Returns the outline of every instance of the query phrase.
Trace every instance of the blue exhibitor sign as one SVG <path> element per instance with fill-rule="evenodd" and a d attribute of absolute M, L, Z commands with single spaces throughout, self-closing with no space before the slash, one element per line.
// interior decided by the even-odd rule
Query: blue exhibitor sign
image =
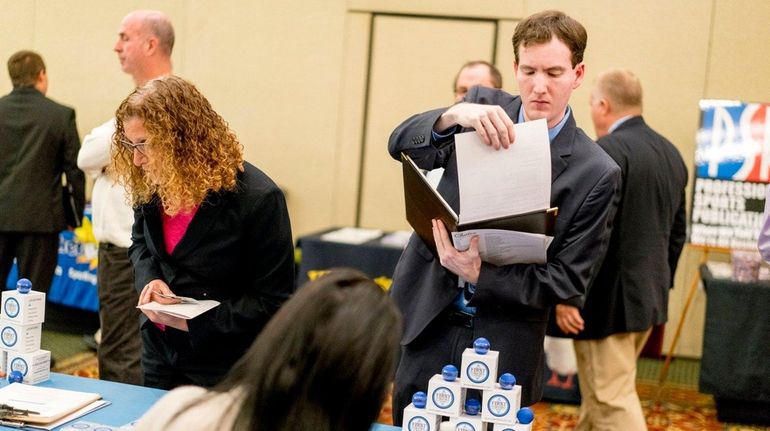
<path fill-rule="evenodd" d="M 695 164 L 695 176 L 691 212 L 690 243 L 697 245 L 733 248 L 756 249 L 757 239 L 761 226 L 767 184 L 770 179 L 770 104 L 722 100 L 701 100 L 701 119 L 696 141 Z"/>

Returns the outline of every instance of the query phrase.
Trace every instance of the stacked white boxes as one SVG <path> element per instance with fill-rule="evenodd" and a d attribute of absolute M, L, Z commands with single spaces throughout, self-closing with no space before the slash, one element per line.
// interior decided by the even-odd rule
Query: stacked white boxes
<path fill-rule="evenodd" d="M 515 384 L 515 376 L 504 372 L 496 382 L 499 352 L 490 350 L 490 343 L 484 338 L 478 338 L 474 343 L 474 349 L 469 348 L 463 351 L 460 378 L 457 369 L 454 365 L 446 365 L 440 374 L 435 375 L 428 381 L 428 393 L 418 392 L 413 396 L 413 402 L 404 409 L 403 429 L 407 431 L 438 431 L 442 430 L 463 431 L 487 431 L 487 424 L 493 424 L 493 431 L 531 431 L 534 416 L 530 408 L 520 408 L 521 400 L 521 386 Z M 481 390 L 481 400 L 467 397 L 467 389 Z M 443 417 L 449 420 L 442 421 Z"/>
<path fill-rule="evenodd" d="M 16 290 L 3 291 L 1 296 L 0 323 L 0 367 L 6 376 L 17 382 L 20 377 L 22 383 L 33 384 L 48 380 L 50 376 L 50 351 L 40 350 L 42 324 L 44 320 L 45 310 L 45 293 L 32 291 L 30 281 L 23 278 L 18 281 Z"/>

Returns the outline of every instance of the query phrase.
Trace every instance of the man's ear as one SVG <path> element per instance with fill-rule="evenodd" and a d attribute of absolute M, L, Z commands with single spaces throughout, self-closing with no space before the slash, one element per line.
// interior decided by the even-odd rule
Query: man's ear
<path fill-rule="evenodd" d="M 611 105 L 608 99 L 604 98 L 601 98 L 598 103 L 599 103 L 599 107 L 600 111 L 603 115 L 606 115 L 610 113 L 611 109 Z"/>
<path fill-rule="evenodd" d="M 35 81 L 34 87 L 44 95 L 47 93 L 48 87 L 48 80 L 46 70 L 42 69 L 38 74 L 36 78 L 36 83 Z"/>
<path fill-rule="evenodd" d="M 153 55 L 158 48 L 159 44 L 159 42 L 157 38 L 152 36 L 148 37 L 146 42 L 147 52 L 148 55 Z"/>
<path fill-rule="evenodd" d="M 572 85 L 573 90 L 577 89 L 582 83 L 584 79 L 585 75 L 585 64 L 586 63 L 582 62 L 577 65 L 576 65 L 574 69 L 575 71 L 575 80 L 573 83 L 573 87 Z"/>

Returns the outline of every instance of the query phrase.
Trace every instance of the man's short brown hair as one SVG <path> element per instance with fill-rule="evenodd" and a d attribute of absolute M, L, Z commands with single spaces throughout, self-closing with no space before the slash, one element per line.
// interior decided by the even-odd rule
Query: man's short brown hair
<path fill-rule="evenodd" d="M 519 64 L 519 46 L 527 47 L 533 45 L 546 44 L 554 37 L 565 43 L 572 53 L 572 66 L 574 67 L 583 61 L 583 56 L 587 42 L 587 33 L 582 24 L 560 11 L 550 10 L 530 15 L 516 26 L 512 40 L 516 64 Z"/>
<path fill-rule="evenodd" d="M 34 87 L 41 71 L 45 71 L 45 65 L 41 56 L 33 51 L 23 50 L 12 55 L 7 62 L 8 70 L 14 88 L 19 87 Z"/>

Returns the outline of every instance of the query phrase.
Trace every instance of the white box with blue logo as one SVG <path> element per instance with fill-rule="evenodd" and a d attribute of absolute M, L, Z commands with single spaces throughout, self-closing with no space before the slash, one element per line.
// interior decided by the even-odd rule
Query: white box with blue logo
<path fill-rule="evenodd" d="M 50 379 L 50 360 L 51 356 L 50 351 L 44 350 L 36 350 L 35 352 L 23 353 L 7 351 L 6 370 L 5 368 L 6 375 L 10 375 L 14 371 L 18 371 L 22 377 L 21 383 L 28 384 L 36 384 Z"/>
<path fill-rule="evenodd" d="M 497 376 L 499 351 L 489 350 L 489 342 L 483 338 L 479 338 L 474 343 L 474 348 L 466 348 L 462 354 L 461 371 L 460 377 L 464 387 L 484 390 L 489 389 L 494 389 Z"/>
<path fill-rule="evenodd" d="M 446 416 L 458 416 L 461 414 L 465 396 L 465 391 L 461 385 L 460 380 L 448 380 L 441 374 L 436 374 L 429 380 L 428 389 L 427 405 L 426 410 L 431 413 Z M 452 367 L 455 371 L 455 377 L 457 373 L 456 367 Z"/>
<path fill-rule="evenodd" d="M 17 285 L 17 289 L 3 291 L 1 296 L 2 304 L 2 308 L 0 308 L 0 318 L 22 325 L 30 325 L 44 322 L 45 310 L 45 293 L 31 290 L 31 283 L 25 279 L 20 279 Z"/>
<path fill-rule="evenodd" d="M 500 384 L 496 384 L 495 389 L 485 390 L 482 394 L 482 419 L 487 422 L 502 424 L 515 424 L 517 421 L 516 414 L 520 408 L 521 396 L 521 386 L 515 385 L 508 389 L 502 388 Z"/>
<path fill-rule="evenodd" d="M 0 319 L 0 348 L 12 351 L 25 353 L 29 352 L 33 352 L 40 349 L 42 324 L 21 325 L 4 319 Z"/>

